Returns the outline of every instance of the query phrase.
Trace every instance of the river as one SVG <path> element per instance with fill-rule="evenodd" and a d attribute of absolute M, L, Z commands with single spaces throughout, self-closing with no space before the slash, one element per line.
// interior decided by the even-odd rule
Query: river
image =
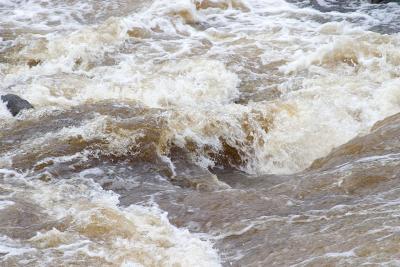
<path fill-rule="evenodd" d="M 365 0 L 348 1 L 326 0 L 152 0 L 0 0 L 0 94 L 14 93 L 29 101 L 35 108 L 13 117 L 0 101 L 0 266 L 155 266 L 400 266 L 400 260 L 400 81 L 400 5 L 396 3 L 372 4 Z"/>

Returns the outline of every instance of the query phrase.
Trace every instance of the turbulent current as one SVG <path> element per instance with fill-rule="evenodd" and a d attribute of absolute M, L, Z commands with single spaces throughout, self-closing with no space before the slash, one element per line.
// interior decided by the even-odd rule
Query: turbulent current
<path fill-rule="evenodd" d="M 17 94 L 35 106 L 13 118 L 5 103 L 0 102 L 0 266 L 172 266 L 400 266 L 400 34 L 400 5 L 396 3 L 371 4 L 367 1 L 308 0 L 0 0 L 0 94 Z"/>

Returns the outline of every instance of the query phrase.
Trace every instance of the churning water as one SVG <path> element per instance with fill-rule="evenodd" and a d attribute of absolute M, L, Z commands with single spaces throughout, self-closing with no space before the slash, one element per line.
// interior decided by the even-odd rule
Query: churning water
<path fill-rule="evenodd" d="M 400 60 L 400 5 L 396 3 L 372 5 L 365 1 L 312 0 L 308 1 L 279 0 L 0 0 L 0 94 L 14 93 L 28 100 L 36 107 L 13 118 L 4 103 L 0 102 L 0 266 L 348 266 L 400 266 L 400 117 Z"/>

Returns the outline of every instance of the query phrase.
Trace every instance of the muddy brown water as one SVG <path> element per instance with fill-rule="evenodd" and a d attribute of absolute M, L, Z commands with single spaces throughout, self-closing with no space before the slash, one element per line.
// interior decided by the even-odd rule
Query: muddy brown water
<path fill-rule="evenodd" d="M 372 5 L 364 1 L 261 1 L 257 0 L 101 1 L 0 1 L 0 93 L 15 93 L 30 101 L 36 107 L 14 118 L 0 102 L 0 266 L 340 266 L 400 266 L 399 232 L 400 214 L 399 160 L 400 156 L 400 81 L 398 72 L 400 62 L 398 26 L 400 7 L 396 3 Z"/>

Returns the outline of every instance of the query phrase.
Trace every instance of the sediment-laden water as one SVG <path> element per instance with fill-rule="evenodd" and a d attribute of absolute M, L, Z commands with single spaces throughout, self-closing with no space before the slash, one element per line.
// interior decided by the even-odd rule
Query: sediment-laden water
<path fill-rule="evenodd" d="M 4 103 L 0 102 L 0 266 L 349 266 L 400 266 L 400 47 L 400 5 L 396 3 L 372 5 L 366 1 L 202 0 L 119 0 L 115 1 L 81 0 L 0 0 L 0 94 L 13 93 L 25 98 L 36 107 L 13 118 Z"/>

